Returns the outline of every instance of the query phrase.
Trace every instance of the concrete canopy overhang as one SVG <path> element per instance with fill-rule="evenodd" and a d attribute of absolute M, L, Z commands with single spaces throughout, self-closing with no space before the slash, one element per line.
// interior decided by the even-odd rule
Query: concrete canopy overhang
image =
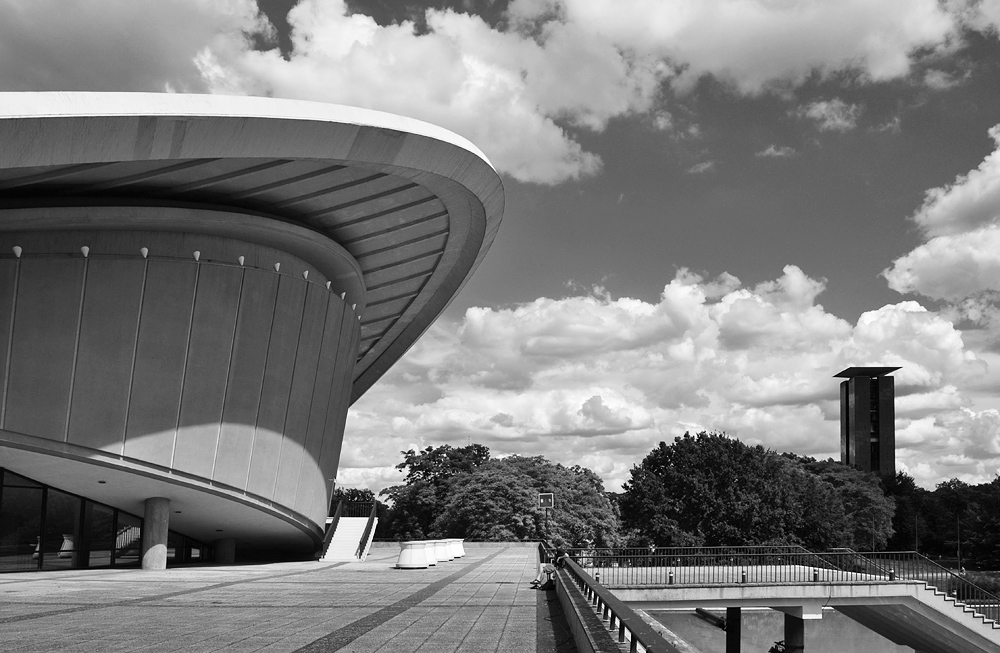
<path fill-rule="evenodd" d="M 901 369 L 900 367 L 885 367 L 863 366 L 848 367 L 834 375 L 834 378 L 875 377 L 882 376 Z"/>
<path fill-rule="evenodd" d="M 0 210 L 43 206 L 132 205 L 240 211 L 301 227 L 334 242 L 355 259 L 361 278 L 352 291 L 363 328 L 351 399 L 356 400 L 413 344 L 450 302 L 482 261 L 498 230 L 504 208 L 503 182 L 484 155 L 469 141 L 441 127 L 396 115 L 354 107 L 258 97 L 143 93 L 21 92 L 0 95 Z M 24 229 L 23 225 L 6 225 L 0 214 L 0 231 Z"/>
<path fill-rule="evenodd" d="M 295 273 L 327 281 L 360 321 L 359 343 L 348 400 L 356 401 L 416 340 L 451 301 L 479 265 L 495 238 L 504 208 L 503 182 L 484 155 L 467 140 L 434 125 L 382 112 L 318 103 L 266 98 L 188 95 L 60 92 L 56 93 L 0 93 L 0 240 L 5 243 L 0 259 L 11 259 L 13 238 L 58 240 L 57 234 L 159 232 L 244 242 L 288 253 L 300 266 Z M 322 535 L 322 521 L 248 490 L 174 469 L 21 431 L 0 430 L 0 464 L 27 476 L 137 514 L 143 497 L 159 496 L 171 499 L 173 529 L 203 540 L 234 537 L 241 545 L 258 546 L 277 541 L 291 549 L 310 550 Z"/>

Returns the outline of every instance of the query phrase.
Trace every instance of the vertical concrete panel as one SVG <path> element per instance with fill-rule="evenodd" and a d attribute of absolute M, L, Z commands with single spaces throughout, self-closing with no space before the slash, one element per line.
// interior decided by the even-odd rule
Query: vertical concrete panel
<path fill-rule="evenodd" d="M 257 421 L 278 283 L 277 275 L 257 270 L 246 269 L 244 276 L 228 383 L 218 450 L 213 479 L 245 490 L 249 474 L 255 427 Z"/>
<path fill-rule="evenodd" d="M 305 283 L 307 288 L 305 304 L 288 405 L 274 494 L 274 500 L 285 506 L 293 506 L 302 457 L 304 450 L 310 409 L 317 372 L 325 323 L 328 291 L 323 287 Z"/>
<path fill-rule="evenodd" d="M 338 437 L 330 439 L 336 448 L 329 467 L 334 474 L 338 468 L 343 441 L 346 421 L 353 385 L 354 367 L 359 349 L 361 333 L 360 321 L 352 316 L 352 312 L 348 312 L 345 321 L 345 328 L 349 325 L 351 358 L 346 361 L 347 365 L 343 373 L 341 390 L 343 394 L 338 413 L 338 420 L 333 428 Z"/>
<path fill-rule="evenodd" d="M 305 285 L 290 277 L 274 275 L 277 279 L 277 294 L 267 351 L 266 361 L 248 482 L 246 490 L 271 500 L 273 496 L 295 362 L 305 298 Z"/>
<path fill-rule="evenodd" d="M 888 376 L 883 376 L 878 379 L 879 432 L 880 442 L 880 461 L 873 461 L 873 466 L 877 464 L 880 474 L 886 477 L 895 477 L 895 471 L 894 383 L 894 377 Z"/>
<path fill-rule="evenodd" d="M 195 262 L 148 261 L 143 299 L 124 448 L 124 455 L 166 466 L 171 462 L 182 388 L 197 268 Z"/>
<path fill-rule="evenodd" d="M 332 478 L 336 476 L 344 435 L 344 429 L 352 388 L 351 384 L 354 367 L 357 357 L 360 333 L 360 323 L 352 310 L 345 310 L 342 316 L 339 335 L 339 350 L 337 362 L 334 372 L 325 430 L 319 459 L 324 478 Z M 329 508 L 328 483 L 322 496 L 312 510 L 321 513 L 325 516 Z"/>
<path fill-rule="evenodd" d="M 85 263 L 82 259 L 22 259 L 17 295 L 17 311 L 15 315 L 5 422 L 6 429 L 55 440 L 65 440 L 80 310 L 80 303 Z"/>
<path fill-rule="evenodd" d="M 7 368 L 9 361 L 10 342 L 15 304 L 14 300 L 17 275 L 17 261 L 8 259 L 0 260 L 0 381 L 0 397 L 5 397 L 8 385 Z M 5 406 L 5 401 L 0 407 L 0 424 L 4 424 Z"/>
<path fill-rule="evenodd" d="M 199 272 L 184 381 L 177 435 L 172 468 L 207 478 L 212 476 L 218 444 L 234 340 L 234 334 L 242 281 L 243 268 L 202 265 Z"/>
<path fill-rule="evenodd" d="M 305 446 L 305 453 L 300 470 L 293 509 L 308 515 L 315 510 L 315 504 L 318 498 L 325 495 L 327 482 L 320 467 L 320 458 L 326 426 L 340 343 L 340 335 L 344 311 L 344 305 L 340 297 L 328 292 L 326 317 L 320 356 L 310 409 Z"/>
<path fill-rule="evenodd" d="M 871 471 L 870 431 L 871 427 L 870 400 L 870 381 L 868 377 L 856 377 L 851 379 L 852 399 L 852 412 L 851 416 L 852 428 L 852 444 L 854 448 L 854 455 L 852 459 L 855 465 L 866 471 Z"/>
<path fill-rule="evenodd" d="M 89 263 L 70 414 L 69 443 L 121 454 L 125 433 L 131 376 L 145 265 L 143 261 L 125 260 L 91 259 Z"/>
<path fill-rule="evenodd" d="M 853 464 L 851 457 L 852 451 L 850 445 L 850 437 L 849 396 L 849 381 L 845 380 L 840 383 L 840 423 L 841 445 L 841 463 L 849 466 Z"/>

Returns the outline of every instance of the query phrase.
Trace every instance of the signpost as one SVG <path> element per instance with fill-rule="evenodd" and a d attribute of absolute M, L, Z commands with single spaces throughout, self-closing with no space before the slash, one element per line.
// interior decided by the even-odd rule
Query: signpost
<path fill-rule="evenodd" d="M 549 509 L 554 508 L 554 493 L 538 493 L 538 506 L 545 510 L 545 532 L 547 538 L 549 534 L 548 521 Z"/>

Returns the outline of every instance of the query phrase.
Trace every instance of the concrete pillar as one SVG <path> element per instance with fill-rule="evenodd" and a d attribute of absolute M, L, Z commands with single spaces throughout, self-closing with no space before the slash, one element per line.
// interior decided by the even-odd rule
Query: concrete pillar
<path fill-rule="evenodd" d="M 741 607 L 727 607 L 726 612 L 726 653 L 741 653 Z"/>
<path fill-rule="evenodd" d="M 796 653 L 804 651 L 804 619 L 786 614 L 784 616 L 784 636 L 785 650 L 789 653 Z"/>
<path fill-rule="evenodd" d="M 214 541 L 214 562 L 218 564 L 234 564 L 235 560 L 235 538 L 226 538 Z"/>
<path fill-rule="evenodd" d="M 170 502 L 168 498 L 158 497 L 145 499 L 144 510 L 144 519 L 142 529 L 142 570 L 162 570 L 166 568 Z"/>

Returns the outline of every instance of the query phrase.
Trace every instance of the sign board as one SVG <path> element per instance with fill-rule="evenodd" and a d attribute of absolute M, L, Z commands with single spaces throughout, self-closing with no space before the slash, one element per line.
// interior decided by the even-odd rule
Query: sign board
<path fill-rule="evenodd" d="M 554 493 L 538 493 L 538 506 L 541 508 L 554 508 Z"/>

